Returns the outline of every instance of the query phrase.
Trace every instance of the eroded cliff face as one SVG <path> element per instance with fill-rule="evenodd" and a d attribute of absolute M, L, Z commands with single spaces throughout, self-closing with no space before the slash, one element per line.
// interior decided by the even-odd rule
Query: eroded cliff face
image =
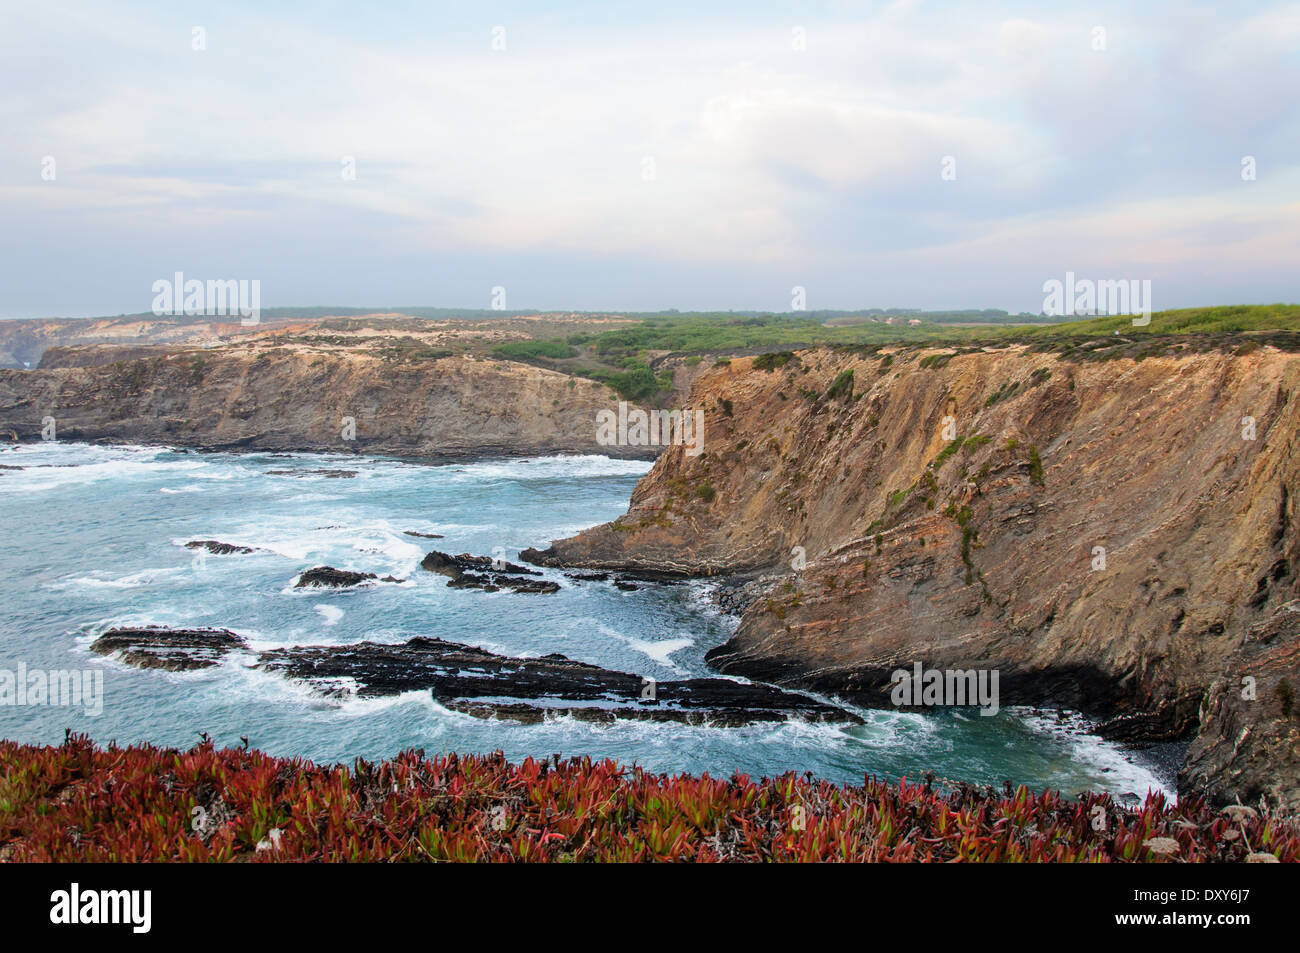
<path fill-rule="evenodd" d="M 46 351 L 55 348 L 105 344 L 144 347 L 155 345 L 213 343 L 225 338 L 263 333 L 272 327 L 282 329 L 290 325 L 286 320 L 269 321 L 252 328 L 241 325 L 239 317 L 219 318 L 196 316 L 159 316 L 139 314 L 113 318 L 0 320 L 0 368 L 36 368 Z"/>
<path fill-rule="evenodd" d="M 1203 697 L 1212 733 L 1269 718 L 1270 733 L 1256 748 L 1297 746 L 1297 718 L 1279 718 L 1283 680 L 1299 689 L 1295 627 L 1276 623 L 1296 596 L 1300 551 L 1295 494 L 1300 482 L 1300 357 L 1265 347 L 1240 356 L 1220 352 L 1078 363 L 1020 348 L 952 355 L 935 350 L 866 357 L 812 349 L 773 371 L 756 370 L 748 358 L 710 372 L 694 388 L 690 405 L 706 407 L 706 451 L 695 458 L 670 448 L 636 489 L 628 515 L 531 556 L 541 562 L 686 574 L 761 573 L 762 594 L 746 610 L 734 638 L 709 654 L 721 671 L 843 694 L 867 704 L 887 705 L 890 672 L 911 667 L 999 670 L 1002 702 L 1071 706 L 1101 716 L 1111 736 L 1146 739 L 1180 736 L 1196 727 Z M 1214 738 L 1202 737 L 1203 758 L 1188 766 L 1186 784 L 1223 798 L 1228 788 L 1198 766 L 1233 758 Z M 1260 795 L 1261 758 L 1248 752 L 1232 796 Z M 1259 671 L 1259 703 L 1231 700 L 1253 668 Z M 1274 631 L 1266 658 L 1249 640 L 1249 632 Z M 1268 790 L 1300 808 L 1292 785 Z"/>
<path fill-rule="evenodd" d="M 141 356 L 138 350 L 81 354 L 64 361 L 55 353 L 51 364 L 76 364 L 33 371 L 0 370 L 0 431 L 25 440 L 40 439 L 43 417 L 54 417 L 60 440 L 103 440 L 223 449 L 257 449 L 386 453 L 438 460 L 499 454 L 590 453 L 646 457 L 654 452 L 643 447 L 601 447 L 595 440 L 596 412 L 616 405 L 617 396 L 604 385 L 521 364 L 456 357 L 413 363 L 395 363 L 374 355 L 281 347 L 177 349 Z M 355 419 L 355 440 L 343 438 L 344 417 Z"/>

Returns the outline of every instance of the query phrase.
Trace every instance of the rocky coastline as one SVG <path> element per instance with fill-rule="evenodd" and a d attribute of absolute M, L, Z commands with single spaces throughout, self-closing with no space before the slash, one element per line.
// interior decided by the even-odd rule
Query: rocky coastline
<path fill-rule="evenodd" d="M 596 413 L 617 403 L 618 396 L 604 384 L 516 362 L 480 359 L 465 355 L 403 365 L 369 353 L 264 346 L 236 348 L 154 348 L 147 357 L 133 352 L 103 356 L 103 363 L 61 363 L 54 348 L 38 370 L 0 369 L 0 433 L 17 443 L 41 440 L 48 419 L 54 420 L 58 439 L 94 443 L 117 443 L 184 448 L 200 452 L 302 452 L 378 454 L 436 464 L 522 456 L 600 454 L 628 459 L 653 460 L 658 447 L 600 445 L 595 438 Z M 344 469 L 329 475 L 347 478 Z"/>
<path fill-rule="evenodd" d="M 864 707 L 888 707 L 892 672 L 919 663 L 942 670 L 997 670 L 1002 704 L 1066 708 L 1086 713 L 1103 736 L 1130 744 L 1186 744 L 1179 789 L 1223 803 L 1263 801 L 1300 811 L 1300 704 L 1300 590 L 1295 488 L 1300 487 L 1300 356 L 1266 346 L 1096 360 L 1026 348 L 801 350 L 778 362 L 739 357 L 697 376 L 686 404 L 705 408 L 707 442 L 697 457 L 670 446 L 636 487 L 626 516 L 519 556 L 522 562 L 564 570 L 572 579 L 614 577 L 619 588 L 699 578 L 717 580 L 717 604 L 741 618 L 735 635 L 706 656 L 716 670 L 796 692 L 813 691 Z M 590 421 L 611 395 L 597 384 L 522 365 L 455 357 L 414 372 L 362 355 L 313 355 L 271 349 L 198 357 L 191 351 L 123 362 L 0 373 L 0 420 L 16 439 L 36 439 L 43 407 L 57 414 L 63 438 L 164 443 L 200 450 L 388 452 L 434 462 L 558 452 L 653 456 L 653 447 L 596 447 Z M 545 594 L 557 585 L 518 565 L 495 566 L 487 557 L 431 553 L 423 568 L 447 575 L 451 586 Z M 362 407 L 355 441 L 342 441 L 330 431 L 349 406 Z M 194 540 L 189 547 L 220 556 L 243 553 L 216 540 Z M 401 580 L 334 580 L 332 567 L 314 568 L 326 585 L 349 585 Z M 287 405 L 288 394 L 330 394 Z"/>
<path fill-rule="evenodd" d="M 536 565 L 679 578 L 713 578 L 722 582 L 720 603 L 741 616 L 736 634 L 706 657 L 714 669 L 784 687 L 814 690 L 868 707 L 890 707 L 891 672 L 917 664 L 948 671 L 997 670 L 1002 704 L 1066 708 L 1086 713 L 1107 738 L 1137 745 L 1177 741 L 1190 745 L 1178 786 L 1221 803 L 1266 801 L 1289 811 L 1300 811 L 1300 705 L 1292 701 L 1300 680 L 1300 550 L 1295 491 L 1300 483 L 1300 357 L 1274 347 L 1095 361 L 1021 348 L 879 352 L 798 351 L 780 368 L 739 358 L 699 379 L 688 403 L 706 408 L 707 449 L 694 459 L 671 447 L 637 486 L 626 516 L 520 556 Z"/>

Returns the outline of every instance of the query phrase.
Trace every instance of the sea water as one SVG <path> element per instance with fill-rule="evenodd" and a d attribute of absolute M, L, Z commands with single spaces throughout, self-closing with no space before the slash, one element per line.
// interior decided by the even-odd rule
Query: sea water
<path fill-rule="evenodd" d="M 447 588 L 447 578 L 418 568 L 430 549 L 516 559 L 518 552 L 620 516 L 648 463 L 595 456 L 540 457 L 438 465 L 346 454 L 199 453 L 172 449 L 48 442 L 0 450 L 0 566 L 6 594 L 0 620 L 0 669 L 102 671 L 102 712 L 48 704 L 0 705 L 0 737 L 27 743 L 60 743 L 68 728 L 99 741 L 190 747 L 204 732 L 220 746 L 248 743 L 272 754 L 330 762 L 384 758 L 417 746 L 432 754 L 503 751 L 510 758 L 591 755 L 659 771 L 761 776 L 796 771 L 843 782 L 925 775 L 1001 785 L 1004 780 L 1063 791 L 1104 790 L 1119 794 L 1171 793 L 1171 780 L 1151 756 L 1109 744 L 1089 733 L 1084 720 L 1007 707 L 991 718 L 957 710 L 923 713 L 861 710 L 861 727 L 791 722 L 732 728 L 635 721 L 593 724 L 562 716 L 534 726 L 477 718 L 445 709 L 423 691 L 378 700 L 332 700 L 231 657 L 212 669 L 183 673 L 137 669 L 89 652 L 93 638 L 113 626 L 223 627 L 242 635 L 253 649 L 436 637 L 519 657 L 552 653 L 661 681 L 711 675 L 703 654 L 729 637 L 737 621 L 712 607 L 707 584 L 644 585 L 634 592 L 545 570 L 563 588 L 551 595 Z M 406 580 L 345 590 L 295 590 L 297 573 L 320 564 Z M 218 556 L 185 548 L 187 541 L 210 539 L 257 549 L 253 554 Z M 442 540 L 414 537 L 406 531 L 443 534 Z"/>

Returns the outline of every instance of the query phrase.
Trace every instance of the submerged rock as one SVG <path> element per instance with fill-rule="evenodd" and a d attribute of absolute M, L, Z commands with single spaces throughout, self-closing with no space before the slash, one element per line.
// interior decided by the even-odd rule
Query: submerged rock
<path fill-rule="evenodd" d="M 297 477 L 318 476 L 340 479 L 349 479 L 357 477 L 357 471 L 341 469 L 316 469 L 312 470 L 276 470 L 266 471 L 266 475 L 277 475 Z"/>
<path fill-rule="evenodd" d="M 419 538 L 438 539 L 444 538 L 443 534 L 421 532 L 419 531 L 405 530 L 403 534 L 410 536 Z"/>
<path fill-rule="evenodd" d="M 205 550 L 210 553 L 217 555 L 249 554 L 260 551 L 256 548 L 234 544 L 225 543 L 217 540 L 192 540 L 184 544 L 186 549 Z"/>
<path fill-rule="evenodd" d="M 162 627 L 124 627 L 110 629 L 97 638 L 90 647 L 93 652 L 106 656 L 117 655 L 122 662 L 141 668 L 155 668 L 173 671 L 187 671 L 212 667 L 230 650 L 247 648 L 245 640 L 228 630 L 219 628 L 173 629 Z"/>

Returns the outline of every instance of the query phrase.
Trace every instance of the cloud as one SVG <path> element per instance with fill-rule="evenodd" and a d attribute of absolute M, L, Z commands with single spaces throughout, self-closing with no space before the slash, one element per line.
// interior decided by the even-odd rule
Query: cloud
<path fill-rule="evenodd" d="M 238 4 L 204 12 L 205 50 L 193 50 L 190 16 L 163 5 L 142 8 L 63 4 L 56 19 L 21 9 L 0 44 L 0 117 L 11 145 L 0 158 L 0 194 L 12 226 L 35 242 L 0 241 L 15 267 L 0 313 L 121 310 L 127 303 L 88 300 L 91 291 L 59 290 L 24 282 L 32 255 L 75 254 L 70 273 L 103 272 L 92 293 L 123 295 L 146 277 L 119 265 L 127 231 L 142 260 L 164 263 L 186 229 L 207 232 L 200 251 L 215 274 L 246 266 L 257 234 L 284 236 L 296 247 L 258 259 L 283 303 L 315 301 L 308 263 L 333 260 L 349 230 L 378 254 L 355 277 L 362 298 L 409 279 L 382 261 L 469 255 L 485 273 L 536 272 L 536 262 L 557 256 L 591 269 L 618 260 L 621 274 L 678 274 L 700 300 L 725 298 L 706 275 L 747 276 L 753 267 L 817 276 L 827 304 L 933 303 L 1024 307 L 1019 280 L 994 297 L 973 269 L 997 270 L 1012 253 L 1039 264 L 1047 244 L 1090 256 L 1081 234 L 1137 266 L 1159 248 L 1171 285 L 1205 294 L 1205 270 L 1217 261 L 1274 261 L 1261 242 L 1288 240 L 1287 190 L 1300 160 L 1300 127 L 1289 92 L 1297 87 L 1300 4 L 1275 5 L 1250 15 L 1163 3 L 1135 13 L 1120 4 L 1073 9 L 896 2 L 868 16 L 833 6 L 801 22 L 759 5 L 729 16 L 670 6 L 654 11 L 495 12 L 493 21 L 414 8 L 369 16 L 343 10 L 275 13 Z M 452 278 L 436 304 L 479 299 L 479 288 Z M 1260 180 L 1240 182 L 1240 157 L 1257 156 Z M 653 289 L 640 297 L 606 306 L 658 308 Z M 493 22 L 506 24 L 507 49 L 490 48 Z M 57 181 L 39 178 L 44 155 L 58 160 Z M 1287 287 L 1287 277 L 1251 267 L 1269 287 Z M 957 179 L 940 178 L 944 157 L 953 157 Z M 345 156 L 355 161 L 355 181 L 340 174 Z M 870 271 L 884 283 L 865 288 L 859 275 Z"/>

